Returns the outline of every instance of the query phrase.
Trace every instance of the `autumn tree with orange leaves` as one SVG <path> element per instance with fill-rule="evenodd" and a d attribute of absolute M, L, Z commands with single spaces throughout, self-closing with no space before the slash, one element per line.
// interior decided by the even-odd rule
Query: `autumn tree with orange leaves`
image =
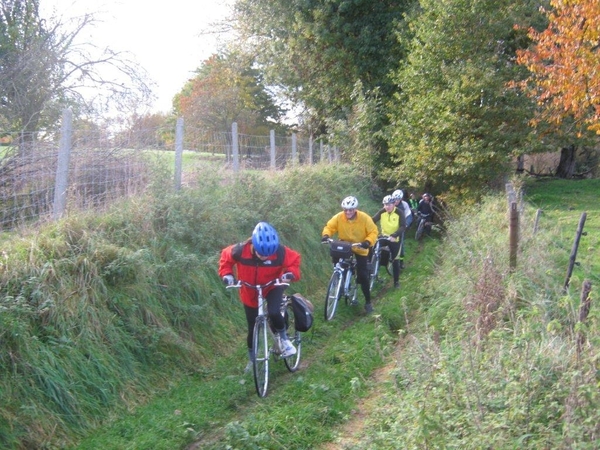
<path fill-rule="evenodd" d="M 577 141 L 585 138 L 590 131 L 600 134 L 600 42 L 600 2 L 596 0 L 550 0 L 552 10 L 546 12 L 548 27 L 541 32 L 530 27 L 528 34 L 534 45 L 528 49 L 517 51 L 517 63 L 527 67 L 532 76 L 519 84 L 530 97 L 535 99 L 540 107 L 539 113 L 532 121 L 534 126 L 545 124 L 556 127 L 555 132 L 560 128 L 566 129 L 571 142 L 562 147 L 560 161 L 555 173 L 557 177 L 570 178 L 580 174 L 575 174 L 576 156 L 578 149 Z M 594 169 L 588 167 L 587 173 Z"/>
<path fill-rule="evenodd" d="M 529 35 L 535 45 L 531 49 L 517 51 L 518 63 L 526 66 L 532 75 L 523 85 L 530 96 L 535 97 L 542 108 L 542 115 L 536 119 L 536 124 L 541 120 L 560 125 L 567 118 L 575 120 L 581 130 L 586 128 L 600 135 L 600 2 L 596 0 L 551 0 L 553 10 L 547 12 L 549 23 L 547 28 L 540 32 L 530 28 Z"/>

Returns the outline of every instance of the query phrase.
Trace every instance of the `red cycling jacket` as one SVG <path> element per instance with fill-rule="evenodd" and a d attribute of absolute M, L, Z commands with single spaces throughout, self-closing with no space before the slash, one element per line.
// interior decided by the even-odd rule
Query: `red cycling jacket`
<path fill-rule="evenodd" d="M 294 281 L 299 281 L 300 275 L 301 254 L 287 247 L 280 244 L 275 254 L 264 260 L 260 259 L 254 255 L 251 239 L 247 241 L 229 246 L 222 250 L 219 262 L 218 274 L 221 278 L 227 275 L 234 275 L 234 278 L 256 285 L 265 284 L 277 278 L 287 272 L 291 272 L 294 276 Z M 258 308 L 258 294 L 256 290 L 243 285 L 240 289 L 240 296 L 242 303 L 250 307 Z M 262 291 L 264 296 L 275 286 L 270 286 Z"/>

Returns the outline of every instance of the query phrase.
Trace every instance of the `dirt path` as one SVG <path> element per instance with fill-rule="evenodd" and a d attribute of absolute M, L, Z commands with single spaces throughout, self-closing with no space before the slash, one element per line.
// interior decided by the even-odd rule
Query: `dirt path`
<path fill-rule="evenodd" d="M 379 386 L 389 381 L 391 372 L 395 369 L 401 352 L 402 344 L 399 342 L 394 351 L 390 356 L 390 362 L 384 366 L 378 369 L 371 375 L 370 380 L 373 386 L 369 395 L 358 402 L 356 407 L 352 412 L 352 417 L 342 426 L 338 430 L 338 438 L 333 442 L 328 442 L 317 448 L 317 450 L 343 450 L 351 448 L 355 445 L 360 443 L 365 433 L 363 431 L 368 424 L 368 419 L 372 410 L 376 408 L 383 393 Z"/>

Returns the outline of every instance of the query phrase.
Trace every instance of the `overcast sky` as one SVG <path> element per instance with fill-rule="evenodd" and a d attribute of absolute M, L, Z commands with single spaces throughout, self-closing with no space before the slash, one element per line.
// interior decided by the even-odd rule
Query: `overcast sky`
<path fill-rule="evenodd" d="M 66 18 L 80 15 L 85 12 L 93 13 L 102 23 L 87 30 L 85 37 L 89 37 L 97 46 L 104 45 L 116 51 L 127 51 L 148 73 L 151 78 L 157 85 L 155 93 L 158 98 L 153 107 L 154 111 L 168 112 L 171 108 L 173 96 L 180 91 L 187 80 L 192 77 L 194 70 L 217 49 L 217 38 L 212 35 L 200 35 L 201 31 L 208 28 L 211 23 L 224 19 L 228 14 L 228 6 L 233 0 L 171 0 L 163 1 L 141 0 L 40 0 L 43 16 L 55 9 L 57 15 Z"/>

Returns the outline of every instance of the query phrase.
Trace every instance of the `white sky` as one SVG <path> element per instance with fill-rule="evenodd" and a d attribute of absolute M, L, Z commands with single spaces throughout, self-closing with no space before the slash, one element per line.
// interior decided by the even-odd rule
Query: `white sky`
<path fill-rule="evenodd" d="M 126 51 L 131 54 L 131 58 L 143 67 L 157 86 L 153 92 L 158 98 L 153 107 L 153 111 L 169 112 L 172 106 L 172 98 L 193 75 L 193 71 L 217 49 L 217 37 L 213 35 L 200 35 L 201 31 L 208 29 L 210 24 L 222 20 L 228 15 L 230 0 L 169 0 L 165 1 L 149 0 L 40 0 L 42 15 L 48 17 L 53 9 L 58 17 L 68 18 L 81 15 L 86 12 L 92 13 L 101 22 L 83 32 L 98 46 L 107 46 L 116 51 Z"/>

